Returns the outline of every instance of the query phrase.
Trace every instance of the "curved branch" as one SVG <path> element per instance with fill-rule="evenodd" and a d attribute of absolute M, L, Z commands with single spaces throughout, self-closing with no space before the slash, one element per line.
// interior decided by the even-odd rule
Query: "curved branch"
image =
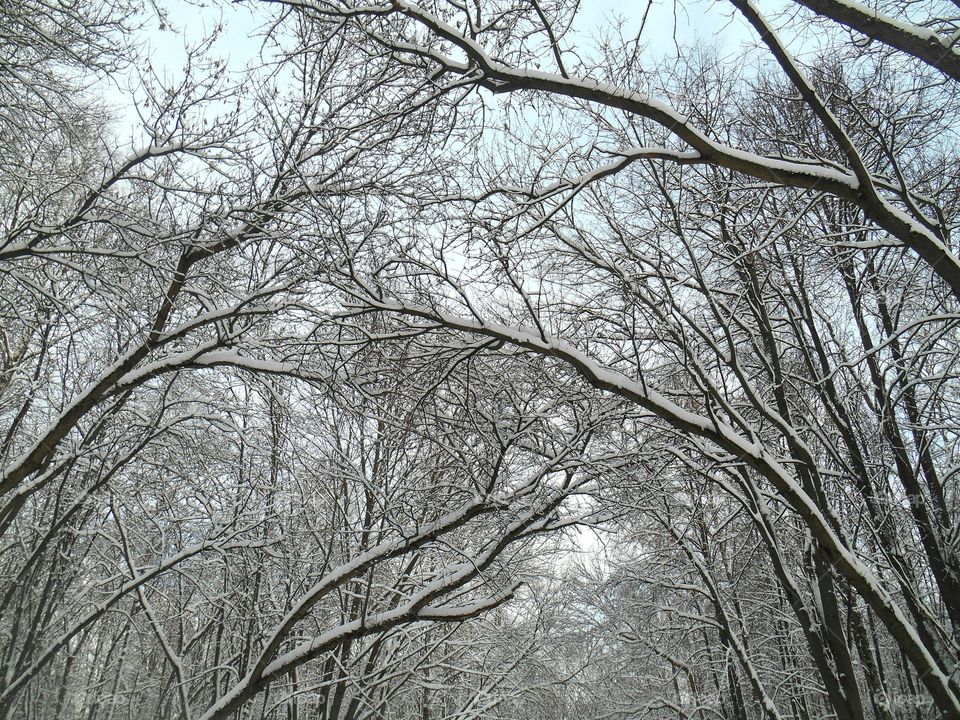
<path fill-rule="evenodd" d="M 954 45 L 946 43 L 943 38 L 933 31 L 904 22 L 849 0 L 794 0 L 819 15 L 829 18 L 872 39 L 876 40 L 918 59 L 955 80 L 960 80 L 960 54 Z"/>

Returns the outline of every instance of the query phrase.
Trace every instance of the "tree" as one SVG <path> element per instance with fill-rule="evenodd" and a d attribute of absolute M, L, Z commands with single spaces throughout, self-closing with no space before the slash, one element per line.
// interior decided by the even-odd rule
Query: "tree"
<path fill-rule="evenodd" d="M 137 19 L 125 6 L 4 5 L 2 58 L 4 234 L 0 244 L 2 334 L 0 525 L 0 716 L 109 718 L 119 711 L 164 717 L 495 717 L 516 714 L 865 718 L 959 716 L 956 328 L 960 265 L 951 234 L 957 219 L 955 24 L 937 7 L 923 32 L 909 3 L 868 17 L 858 5 L 808 2 L 825 44 L 817 58 L 796 42 L 800 20 L 762 14 L 751 2 L 730 1 L 760 41 L 746 77 L 704 48 L 672 66 L 650 67 L 632 39 L 577 52 L 573 3 L 359 4 L 307 0 L 252 5 L 265 21 L 262 58 L 238 82 L 205 41 L 190 51 L 182 78 L 156 77 L 139 62 L 143 143 L 125 149 L 82 86 L 126 62 Z M 615 529 L 616 562 L 571 613 L 549 607 L 540 588 L 566 527 L 602 523 Z M 872 39 L 866 46 L 832 21 Z"/>
<path fill-rule="evenodd" d="M 9 119 L 9 155 L 18 159 L 34 144 L 42 152 L 4 177 L 5 232 L 0 251 L 4 300 L 2 564 L 3 589 L 1 714 L 5 717 L 109 717 L 119 708 L 160 717 L 226 717 L 255 700 L 263 715 L 296 710 L 298 699 L 323 697 L 328 717 L 353 717 L 417 669 L 416 653 L 430 655 L 429 625 L 457 625 L 511 598 L 520 577 L 519 549 L 579 518 L 564 503 L 585 486 L 577 471 L 596 412 L 577 397 L 535 398 L 530 381 L 504 387 L 488 379 L 512 360 L 478 360 L 472 347 L 424 362 L 433 350 L 413 336 L 367 347 L 378 325 L 342 305 L 323 275 L 339 238 L 375 243 L 391 226 L 379 208 L 418 168 L 398 161 L 441 131 L 433 90 L 390 62 L 374 63 L 353 50 L 354 28 L 289 23 L 273 27 L 280 72 L 267 65 L 237 85 L 204 43 L 190 52 L 183 79 L 144 78 L 146 144 L 125 152 L 90 103 L 70 99 L 72 75 L 120 64 L 124 50 L 99 34 L 105 26 L 123 34 L 123 6 L 74 8 L 29 4 L 6 9 L 11 32 L 3 79 L 23 103 Z M 25 40 L 34 29 L 52 44 L 33 47 Z M 373 681 L 366 695 L 355 692 L 357 674 Z M 29 123 L 29 113 L 45 116 L 41 127 Z"/>
<path fill-rule="evenodd" d="M 657 452 L 676 455 L 741 499 L 762 534 L 778 578 L 823 679 L 833 713 L 863 717 L 865 693 L 855 672 L 856 642 L 846 631 L 860 602 L 912 666 L 919 681 L 944 717 L 959 713 L 951 605 L 956 568 L 949 529 L 956 526 L 952 491 L 945 488 L 956 427 L 953 412 L 957 259 L 949 239 L 955 216 L 954 138 L 955 86 L 913 62 L 898 74 L 895 55 L 855 55 L 841 40 L 836 52 L 849 66 L 841 73 L 836 55 L 805 69 L 753 5 L 732 3 L 756 32 L 790 85 L 760 76 L 748 94 L 700 75 L 696 83 L 643 76 L 636 66 L 590 65 L 563 50 L 564 8 L 422 6 L 350 7 L 317 2 L 297 5 L 307 16 L 351 18 L 366 31 L 372 47 L 397 56 L 432 79 L 523 98 L 527 112 L 490 135 L 521 148 L 489 159 L 442 196 L 426 190 L 420 203 L 445 205 L 427 220 L 444 231 L 412 230 L 422 245 L 400 247 L 372 276 L 349 268 L 342 281 L 371 309 L 394 316 L 406 333 L 434 328 L 511 345 L 625 404 L 666 434 Z M 800 578 L 780 550 L 770 502 L 785 506 L 808 540 Z M 923 120 L 896 114 L 883 90 L 905 93 L 919 106 L 940 107 Z M 452 255 L 493 261 L 487 268 L 450 272 Z M 860 525 L 847 520 L 852 505 L 870 530 L 866 547 Z M 530 66 L 552 53 L 554 73 Z M 606 58 L 636 57 L 626 48 L 613 48 Z M 377 284 L 376 275 L 390 273 L 392 286 Z M 752 688 L 767 707 L 759 682 Z"/>

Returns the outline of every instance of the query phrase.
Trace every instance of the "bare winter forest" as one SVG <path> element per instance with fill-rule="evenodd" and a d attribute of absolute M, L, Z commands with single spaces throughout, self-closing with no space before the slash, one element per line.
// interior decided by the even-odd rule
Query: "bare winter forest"
<path fill-rule="evenodd" d="M 650 0 L 603 9 L 572 0 L 154 0 L 0 0 L 0 720 L 921 720 L 960 717 L 960 0 Z"/>

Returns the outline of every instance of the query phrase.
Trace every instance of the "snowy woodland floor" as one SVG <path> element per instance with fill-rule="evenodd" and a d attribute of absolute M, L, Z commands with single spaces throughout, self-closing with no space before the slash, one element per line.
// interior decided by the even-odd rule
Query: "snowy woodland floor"
<path fill-rule="evenodd" d="M 0 0 L 0 720 L 755 720 L 960 718 L 960 170 L 960 5 L 954 0 L 654 0 L 636 5 L 567 0 L 208 0 Z"/>

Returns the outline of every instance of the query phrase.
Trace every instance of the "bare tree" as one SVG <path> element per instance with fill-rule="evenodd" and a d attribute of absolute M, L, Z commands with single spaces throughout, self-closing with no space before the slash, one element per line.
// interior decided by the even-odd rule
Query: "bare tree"
<path fill-rule="evenodd" d="M 824 39 L 819 57 L 799 53 L 797 21 L 730 0 L 758 40 L 749 74 L 701 48 L 671 67 L 647 65 L 634 40 L 577 50 L 574 3 L 347 3 L 308 0 L 253 5 L 263 21 L 262 56 L 240 79 L 212 55 L 212 38 L 190 50 L 182 78 L 157 77 L 140 65 L 141 143 L 125 148 L 90 93 L 91 78 L 125 65 L 138 19 L 125 5 L 2 5 L 0 333 L 0 717 L 328 718 L 649 717 L 960 717 L 957 503 L 957 315 L 960 263 L 952 236 L 957 220 L 955 11 L 935 7 L 926 21 L 908 3 L 871 14 L 855 4 L 808 3 Z M 558 592 L 574 607 L 554 608 L 544 597 L 559 536 L 570 526 L 616 520 L 611 566 Z M 866 47 L 836 23 L 877 41 Z"/>
<path fill-rule="evenodd" d="M 378 47 L 431 77 L 508 98 L 485 137 L 497 150 L 476 149 L 483 163 L 453 178 L 445 193 L 425 190 L 419 205 L 436 208 L 371 273 L 353 265 L 343 269 L 342 287 L 368 309 L 395 316 L 407 333 L 440 327 L 468 342 L 506 343 L 618 401 L 664 433 L 654 447 L 720 484 L 752 518 L 793 621 L 798 623 L 833 713 L 850 718 L 882 711 L 883 700 L 870 709 L 864 697 L 881 682 L 878 665 L 861 642 L 864 610 L 909 664 L 901 680 L 916 695 L 920 685 L 945 718 L 960 713 L 955 657 L 953 502 L 955 419 L 957 255 L 950 243 L 956 204 L 955 87 L 913 65 L 897 75 L 890 54 L 870 58 L 838 40 L 836 57 L 804 68 L 754 5 L 733 2 L 787 81 L 759 76 L 751 88 L 732 86 L 706 66 L 692 68 L 690 77 L 654 78 L 613 62 L 632 55 L 622 48 L 608 52 L 606 65 L 590 65 L 564 48 L 565 8 L 540 6 L 348 6 L 315 2 L 295 5 L 307 17 L 352 19 Z M 770 717 L 781 714 L 736 629 L 740 620 L 721 595 L 714 573 L 669 519 L 659 518 L 699 579 L 743 686 Z M 800 556 L 786 556 L 776 517 L 783 507 L 801 530 Z M 897 92 L 930 111 L 901 115 L 890 99 Z M 542 57 L 555 65 L 552 73 L 539 68 Z"/>
<path fill-rule="evenodd" d="M 329 718 L 371 712 L 417 669 L 414 653 L 432 654 L 424 633 L 434 624 L 454 627 L 509 599 L 521 577 L 519 549 L 580 518 L 565 501 L 586 487 L 578 472 L 597 413 L 576 396 L 541 402 L 529 381 L 505 388 L 488 379 L 512 360 L 477 360 L 475 347 L 448 354 L 409 336 L 395 336 L 344 305 L 325 275 L 343 240 L 381 244 L 397 220 L 384 214 L 386 202 L 439 156 L 429 150 L 432 137 L 451 132 L 437 108 L 451 106 L 445 95 L 387 58 L 375 62 L 356 50 L 356 28 L 274 16 L 266 32 L 278 58 L 236 84 L 204 43 L 189 52 L 184 78 L 143 77 L 145 145 L 123 151 L 92 104 L 72 100 L 70 74 L 108 70 L 124 55 L 103 28 L 124 32 L 124 7 L 73 8 L 28 4 L 5 9 L 4 92 L 23 101 L 10 104 L 8 157 L 25 159 L 4 169 L 5 228 L 0 250 L 3 296 L 2 599 L 0 711 L 4 717 L 110 717 L 120 708 L 160 717 L 226 717 L 255 700 L 265 716 L 294 708 L 305 684 L 324 697 Z M 358 677 L 382 678 L 361 694 Z"/>

